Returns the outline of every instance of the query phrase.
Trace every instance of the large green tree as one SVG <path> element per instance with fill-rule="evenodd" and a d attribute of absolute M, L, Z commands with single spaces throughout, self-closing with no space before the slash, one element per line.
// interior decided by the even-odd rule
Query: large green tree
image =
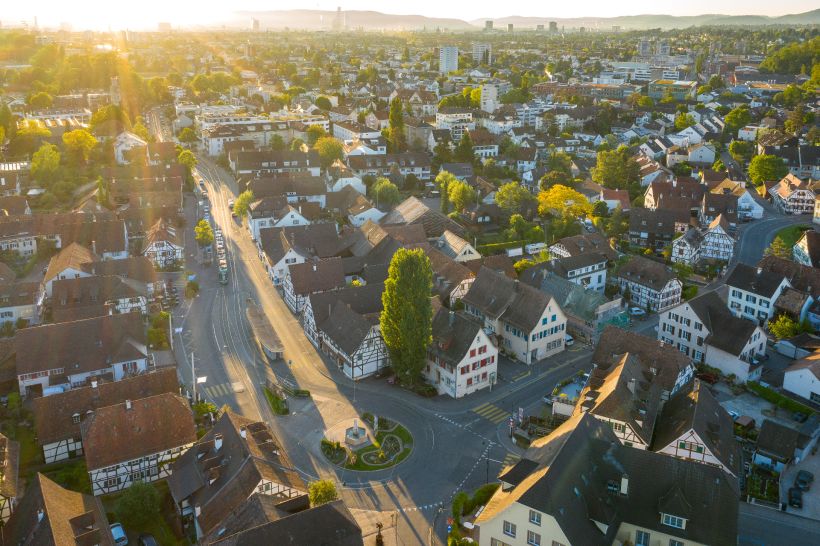
<path fill-rule="evenodd" d="M 749 168 L 749 175 L 752 182 L 756 185 L 760 185 L 767 181 L 774 181 L 779 180 L 785 176 L 788 172 L 788 167 L 781 158 L 775 155 L 764 155 L 756 156 L 752 159 Z"/>
<path fill-rule="evenodd" d="M 523 205 L 529 202 L 533 202 L 535 199 L 531 192 L 517 182 L 513 181 L 502 185 L 496 192 L 495 200 L 497 205 L 508 214 L 513 214 L 521 211 Z"/>
<path fill-rule="evenodd" d="M 322 505 L 333 501 L 338 498 L 338 494 L 334 482 L 330 480 L 319 480 L 310 483 L 308 487 L 309 501 L 311 506 L 314 507 Z"/>
<path fill-rule="evenodd" d="M 136 482 L 126 489 L 122 494 L 117 503 L 116 511 L 123 524 L 128 527 L 141 527 L 160 517 L 160 495 L 156 488 L 150 484 L 142 482 Z"/>
<path fill-rule="evenodd" d="M 195 232 L 195 239 L 199 245 L 203 247 L 212 244 L 214 239 L 214 233 L 210 222 L 201 218 L 194 228 Z"/>
<path fill-rule="evenodd" d="M 538 196 L 539 208 L 539 214 L 546 215 L 560 216 L 578 218 L 584 218 L 592 213 L 592 206 L 584 195 L 577 191 L 561 184 L 557 184 L 545 191 L 541 191 Z"/>
<path fill-rule="evenodd" d="M 376 181 L 370 188 L 370 194 L 371 198 L 375 203 L 377 207 L 392 207 L 399 203 L 401 199 L 399 191 L 396 185 L 392 183 L 389 179 L 380 177 Z"/>
<path fill-rule="evenodd" d="M 453 204 L 454 211 L 459 212 L 463 211 L 467 206 L 476 202 L 477 194 L 475 190 L 468 184 L 460 180 L 457 180 L 449 184 L 448 189 L 448 200 Z"/>
<path fill-rule="evenodd" d="M 31 173 L 33 178 L 39 182 L 45 184 L 49 184 L 55 181 L 60 165 L 61 155 L 57 147 L 51 144 L 43 144 L 32 157 L 31 164 Z"/>
<path fill-rule="evenodd" d="M 738 130 L 747 125 L 751 122 L 751 113 L 747 105 L 742 105 L 731 110 L 724 119 L 726 131 L 734 136 L 736 135 Z"/>
<path fill-rule="evenodd" d="M 440 188 L 440 200 L 441 212 L 447 214 L 449 211 L 450 202 L 449 201 L 449 188 L 450 184 L 457 182 L 457 178 L 453 174 L 448 171 L 442 170 L 438 174 L 435 180 L 436 185 Z"/>
<path fill-rule="evenodd" d="M 84 129 L 77 129 L 63 134 L 62 139 L 66 150 L 72 159 L 80 163 L 86 163 L 90 157 L 91 151 L 97 146 L 98 141 L 91 133 Z"/>
<path fill-rule="evenodd" d="M 425 363 L 426 353 L 432 339 L 432 308 L 430 296 L 432 285 L 432 273 L 429 258 L 421 249 L 412 249 L 400 248 L 392 258 L 382 297 L 383 310 L 380 319 L 381 333 L 390 355 L 394 371 L 401 382 L 412 386 L 420 380 Z"/>
<path fill-rule="evenodd" d="M 405 148 L 405 139 L 403 113 L 403 105 L 400 97 L 397 96 L 391 101 L 390 106 L 388 119 L 389 123 L 389 132 L 391 148 L 394 153 L 403 151 Z"/>
<path fill-rule="evenodd" d="M 321 166 L 326 169 L 332 165 L 337 159 L 341 161 L 344 157 L 344 150 L 342 142 L 333 137 L 325 136 L 317 140 L 314 147 L 319 156 Z"/>
<path fill-rule="evenodd" d="M 247 213 L 249 209 L 250 204 L 254 202 L 255 198 L 254 193 L 250 190 L 245 190 L 235 199 L 233 207 L 233 211 L 239 218 L 243 218 Z"/>
<path fill-rule="evenodd" d="M 597 153 L 597 158 L 596 165 L 592 170 L 591 174 L 594 181 L 606 187 L 622 189 L 639 180 L 640 174 L 640 168 L 638 164 L 632 156 L 626 146 L 621 146 L 615 150 L 602 150 Z"/>
<path fill-rule="evenodd" d="M 473 141 L 468 131 L 464 131 L 461 139 L 455 149 L 453 155 L 455 160 L 459 162 L 472 163 L 475 158 L 473 148 Z"/>

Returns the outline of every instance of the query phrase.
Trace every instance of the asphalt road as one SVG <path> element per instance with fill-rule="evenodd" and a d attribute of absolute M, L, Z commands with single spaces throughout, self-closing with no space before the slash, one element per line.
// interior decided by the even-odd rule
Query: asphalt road
<path fill-rule="evenodd" d="M 199 172 L 208 187 L 212 220 L 223 231 L 230 263 L 229 283 L 219 285 L 215 266 L 200 265 L 192 227 L 202 212 L 192 198 L 186 196 L 186 270 L 198 276 L 201 294 L 174 312 L 174 325 L 182 331 L 174 338 L 181 379 L 187 386 L 192 383 L 191 359 L 194 354 L 197 377 L 206 378 L 199 388 L 200 395 L 220 406 L 225 404 L 246 415 L 265 420 L 282 442 L 295 467 L 307 481 L 321 477 L 335 480 L 347 505 L 354 508 L 397 511 L 397 537 L 400 544 L 443 544 L 450 499 L 457 490 L 472 490 L 495 477 L 504 463 L 513 462 L 521 452 L 508 438 L 507 417 L 520 406 L 528 415 L 543 412 L 542 398 L 558 381 L 588 367 L 591 348 L 579 345 L 531 368 L 514 364 L 504 369 L 504 379 L 490 392 L 484 391 L 458 401 L 442 397 L 425 400 L 373 377 L 354 384 L 315 350 L 267 277 L 247 232 L 230 216 L 226 202 L 237 194 L 234 178 L 206 158 L 200 157 Z M 414 435 L 414 451 L 408 459 L 393 469 L 369 473 L 342 470 L 326 462 L 318 446 L 327 429 L 367 411 L 401 422 Z M 741 504 L 742 544 L 783 544 L 820 543 L 820 536 L 806 543 L 803 539 L 812 536 L 801 519 L 778 520 L 777 533 L 772 533 L 772 519 L 782 515 Z M 260 358 L 244 316 L 244 304 L 249 297 L 261 307 L 284 345 L 286 361 L 268 365 Z M 744 226 L 736 259 L 755 264 L 779 228 L 806 220 L 788 217 L 768 219 Z M 310 400 L 290 399 L 292 414 L 282 417 L 273 416 L 261 391 L 266 379 L 289 382 L 312 391 Z M 634 325 L 635 329 L 653 337 L 657 317 Z M 152 120 L 152 128 L 163 131 L 159 120 Z"/>
<path fill-rule="evenodd" d="M 792 546 L 820 544 L 820 525 L 817 521 L 777 511 L 767 508 L 740 502 L 738 529 L 738 545 L 743 546 Z"/>

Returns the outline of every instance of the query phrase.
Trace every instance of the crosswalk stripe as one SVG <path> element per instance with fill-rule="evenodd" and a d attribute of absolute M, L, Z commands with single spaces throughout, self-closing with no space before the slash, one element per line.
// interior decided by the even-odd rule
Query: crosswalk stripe
<path fill-rule="evenodd" d="M 475 412 L 484 417 L 491 417 L 497 415 L 499 412 L 504 413 L 506 412 L 495 406 L 492 406 L 477 412 Z"/>
<path fill-rule="evenodd" d="M 481 405 L 474 408 L 473 409 L 472 411 L 477 413 L 481 412 L 479 411 L 488 407 L 493 407 L 492 404 L 488 403 L 485 403 Z"/>
<path fill-rule="evenodd" d="M 224 383 L 217 386 L 217 387 L 222 395 L 225 396 L 231 393 L 231 391 L 230 386 L 226 383 Z"/>

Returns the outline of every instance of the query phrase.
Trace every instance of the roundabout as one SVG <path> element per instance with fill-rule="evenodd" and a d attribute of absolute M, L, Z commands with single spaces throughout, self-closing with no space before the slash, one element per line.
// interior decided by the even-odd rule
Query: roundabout
<path fill-rule="evenodd" d="M 408 458 L 413 450 L 414 443 L 412 434 L 402 424 L 390 419 L 365 412 L 360 419 L 345 420 L 335 425 L 326 431 L 325 436 L 321 441 L 321 451 L 327 460 L 338 467 L 346 470 L 361 471 L 375 471 L 387 469 L 396 466 Z"/>

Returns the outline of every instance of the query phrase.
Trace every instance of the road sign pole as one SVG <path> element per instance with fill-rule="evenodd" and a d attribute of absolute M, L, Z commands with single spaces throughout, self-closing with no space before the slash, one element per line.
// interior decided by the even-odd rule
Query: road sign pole
<path fill-rule="evenodd" d="M 195 366 L 194 359 L 195 355 L 193 351 L 191 354 L 191 360 L 192 382 L 192 395 L 193 403 L 195 404 L 197 403 L 196 384 L 197 384 L 195 372 Z"/>

